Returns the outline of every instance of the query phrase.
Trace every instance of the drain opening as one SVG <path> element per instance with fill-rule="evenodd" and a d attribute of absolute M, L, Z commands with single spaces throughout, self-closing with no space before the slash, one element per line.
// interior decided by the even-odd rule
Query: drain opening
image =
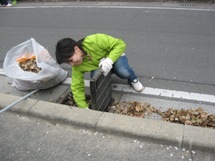
<path fill-rule="evenodd" d="M 196 7 L 196 4 L 188 3 L 182 3 L 181 2 L 180 7 Z"/>

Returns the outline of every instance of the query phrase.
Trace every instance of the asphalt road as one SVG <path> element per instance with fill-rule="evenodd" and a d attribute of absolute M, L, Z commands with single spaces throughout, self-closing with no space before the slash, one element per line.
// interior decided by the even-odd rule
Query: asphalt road
<path fill-rule="evenodd" d="M 60 38 L 67 37 L 73 37 L 77 40 L 87 35 L 99 32 L 103 32 L 124 39 L 127 44 L 127 50 L 126 54 L 129 58 L 130 63 L 143 82 L 148 86 L 170 89 L 177 89 L 211 94 L 215 94 L 215 67 L 214 65 L 215 55 L 213 54 L 215 46 L 215 10 L 209 10 L 190 8 L 192 9 L 148 8 L 123 7 L 75 6 L 71 6 L 67 3 L 60 7 L 42 7 L 42 3 L 36 3 L 35 7 L 29 7 L 30 5 L 19 3 L 16 7 L 10 8 L 0 8 L 0 20 L 0 68 L 2 68 L 3 61 L 7 51 L 12 47 L 19 44 L 32 37 L 36 39 L 39 43 L 49 50 L 50 54 L 54 57 L 55 44 Z M 30 160 L 34 161 L 39 160 L 91 160 L 95 161 L 104 160 L 117 160 L 121 161 L 132 160 L 144 160 L 149 161 L 154 160 L 169 161 L 167 160 L 211 161 L 215 158 L 214 154 L 210 154 L 202 151 L 191 151 L 178 147 L 174 147 L 167 145 L 160 145 L 146 142 L 137 138 L 126 138 L 99 133 L 82 128 L 77 129 L 72 127 L 27 117 L 15 114 L 5 113 L 0 116 L 0 144 L 1 148 L 0 159 L 4 161 L 23 160 Z M 64 68 L 70 69 L 70 67 L 63 65 Z M 137 7 L 142 7 L 138 3 Z"/>
<path fill-rule="evenodd" d="M 1 149 L 0 158 L 1 161 L 20 161 L 24 160 L 39 161 L 43 160 L 50 161 L 101 161 L 101 160 L 106 161 L 153 161 L 183 161 L 213 161 L 215 157 L 214 154 L 204 152 L 195 150 L 190 150 L 172 146 L 169 145 L 157 144 L 146 142 L 137 138 L 128 138 L 109 135 L 88 130 L 81 127 L 77 129 L 68 125 L 54 124 L 49 122 L 15 114 L 5 113 L 0 116 L 0 135 L 1 133 L 0 142 Z"/>
<path fill-rule="evenodd" d="M 215 10 L 209 10 L 190 8 L 183 9 L 183 8 L 176 9 L 171 7 L 165 8 L 144 7 L 144 3 L 131 6 L 105 6 L 105 2 L 103 6 L 92 6 L 87 3 L 87 6 L 81 5 L 71 6 L 72 3 L 63 3 L 62 7 L 49 6 L 41 8 L 41 5 L 37 3 L 36 7 L 30 7 L 21 3 L 12 8 L 0 8 L 1 19 L 0 28 L 0 67 L 2 67 L 3 61 L 7 51 L 12 47 L 19 44 L 32 37 L 42 45 L 49 50 L 50 54 L 54 56 L 55 45 L 58 40 L 64 37 L 72 37 L 77 40 L 91 34 L 100 32 L 109 34 L 122 39 L 127 43 L 126 55 L 128 56 L 130 64 L 136 72 L 145 85 L 166 89 L 175 88 L 176 90 L 189 91 L 208 94 L 215 94 L 215 53 L 214 55 L 215 47 Z M 70 71 L 70 66 L 62 66 Z"/>

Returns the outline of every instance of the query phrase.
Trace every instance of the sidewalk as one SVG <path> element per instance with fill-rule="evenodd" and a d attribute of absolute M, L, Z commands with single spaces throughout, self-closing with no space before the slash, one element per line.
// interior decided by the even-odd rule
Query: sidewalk
<path fill-rule="evenodd" d="M 136 138 L 150 142 L 176 146 L 194 150 L 196 149 L 210 151 L 214 151 L 215 147 L 215 130 L 213 129 L 190 126 L 165 122 L 160 120 L 151 119 L 145 119 L 126 116 L 104 112 L 90 110 L 80 109 L 76 107 L 71 107 L 57 103 L 60 98 L 64 97 L 69 92 L 70 88 L 68 82 L 64 82 L 64 83 L 53 88 L 45 90 L 42 90 L 32 96 L 32 97 L 25 100 L 11 108 L 8 112 L 16 113 L 27 116 L 45 120 L 53 123 L 54 124 L 65 124 L 69 126 L 73 126 L 79 128 L 86 128 L 94 131 L 107 133 L 125 137 Z M 157 97 L 149 97 L 148 95 L 138 94 L 138 93 L 120 90 L 120 84 L 118 87 L 113 89 L 113 98 L 114 98 L 120 101 L 136 101 L 149 103 L 156 107 L 162 107 L 163 109 L 171 107 L 180 108 L 193 108 L 201 106 L 206 112 L 210 111 L 214 113 L 214 106 L 195 103 L 191 103 L 177 100 L 171 100 Z M 28 93 L 26 92 L 20 91 L 11 86 L 11 80 L 7 77 L 3 75 L 0 75 L 1 82 L 0 87 L 0 109 L 12 103 L 20 98 L 20 97 Z M 89 88 L 86 87 L 86 92 L 89 93 Z M 86 86 L 88 85 L 86 80 Z"/>

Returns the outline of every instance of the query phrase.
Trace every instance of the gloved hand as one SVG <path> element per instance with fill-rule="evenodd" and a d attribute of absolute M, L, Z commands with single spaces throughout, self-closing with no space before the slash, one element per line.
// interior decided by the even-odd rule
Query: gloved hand
<path fill-rule="evenodd" d="M 111 70 L 113 66 L 111 65 L 113 65 L 113 61 L 109 58 L 104 58 L 100 60 L 99 67 L 102 69 L 104 77 L 105 76 L 107 76 L 110 71 Z"/>

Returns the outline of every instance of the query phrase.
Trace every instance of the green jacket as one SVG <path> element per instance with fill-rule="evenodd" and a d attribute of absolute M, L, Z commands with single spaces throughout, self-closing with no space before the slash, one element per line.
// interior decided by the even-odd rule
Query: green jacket
<path fill-rule="evenodd" d="M 99 34 L 88 35 L 90 36 L 85 37 L 82 43 L 82 48 L 86 51 L 87 55 L 84 59 L 81 65 L 72 67 L 72 80 L 71 87 L 73 95 L 74 98 L 77 104 L 80 108 L 84 108 L 89 106 L 87 102 L 86 101 L 85 95 L 84 78 L 84 73 L 93 71 L 97 69 L 101 59 L 104 58 L 108 57 L 109 58 L 114 62 L 123 54 L 126 48 L 126 45 L 123 40 L 115 38 L 111 36 L 105 34 L 101 34 L 97 33 Z"/>

